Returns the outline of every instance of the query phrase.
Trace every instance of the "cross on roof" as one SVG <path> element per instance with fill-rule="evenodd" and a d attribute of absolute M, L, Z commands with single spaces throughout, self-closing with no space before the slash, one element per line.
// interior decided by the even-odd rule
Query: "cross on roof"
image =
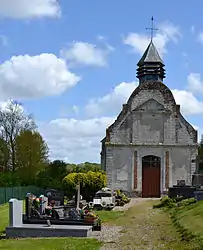
<path fill-rule="evenodd" d="M 146 29 L 151 31 L 151 41 L 152 41 L 154 33 L 152 32 L 159 30 L 156 28 L 154 28 L 153 20 L 154 21 L 153 16 L 152 15 L 151 22 L 151 28 L 146 28 Z"/>

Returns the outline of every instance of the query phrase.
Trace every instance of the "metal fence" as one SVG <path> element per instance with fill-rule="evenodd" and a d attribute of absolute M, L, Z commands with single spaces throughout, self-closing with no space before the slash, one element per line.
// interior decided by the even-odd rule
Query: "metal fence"
<path fill-rule="evenodd" d="M 25 187 L 0 187 L 0 204 L 2 204 L 6 203 L 12 198 L 20 199 L 20 200 L 24 199 L 27 193 L 32 193 L 38 196 L 39 195 L 43 193 L 44 191 L 43 189 L 35 186 L 27 186 Z"/>

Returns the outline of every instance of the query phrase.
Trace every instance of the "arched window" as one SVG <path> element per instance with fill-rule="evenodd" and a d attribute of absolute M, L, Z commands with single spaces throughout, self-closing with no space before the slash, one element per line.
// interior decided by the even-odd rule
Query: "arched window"
<path fill-rule="evenodd" d="M 152 155 L 146 155 L 148 156 L 144 156 L 142 159 L 142 166 L 145 167 L 160 167 L 161 159 L 160 157 Z"/>

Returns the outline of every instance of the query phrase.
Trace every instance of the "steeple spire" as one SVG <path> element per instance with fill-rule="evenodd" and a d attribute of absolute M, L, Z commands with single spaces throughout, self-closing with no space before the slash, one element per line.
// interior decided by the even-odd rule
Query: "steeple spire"
<path fill-rule="evenodd" d="M 152 19 L 152 27 L 150 28 L 146 28 L 151 30 L 151 39 L 149 44 L 146 50 L 143 55 L 139 61 L 137 65 L 138 66 L 137 71 L 137 76 L 139 80 L 140 83 L 150 80 L 159 81 L 163 81 L 163 80 L 165 77 L 165 71 L 164 66 L 165 66 L 154 44 L 153 43 L 153 31 L 158 29 L 154 29 L 153 26 L 153 16 Z"/>
<path fill-rule="evenodd" d="M 154 31 L 157 31 L 159 29 L 155 28 L 154 27 L 153 21 L 154 21 L 153 17 L 152 15 L 151 22 L 151 28 L 146 28 L 146 30 L 150 30 L 151 32 L 151 42 L 153 39 Z"/>

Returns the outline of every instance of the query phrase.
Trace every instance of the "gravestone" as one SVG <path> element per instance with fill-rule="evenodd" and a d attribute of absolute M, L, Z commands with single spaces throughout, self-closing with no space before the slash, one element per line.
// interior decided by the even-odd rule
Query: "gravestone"
<path fill-rule="evenodd" d="M 185 184 L 185 180 L 177 180 L 177 185 L 173 185 L 173 187 L 170 187 L 168 191 L 168 197 L 171 198 L 175 198 L 179 196 L 180 196 L 186 199 L 189 198 L 193 198 L 194 196 L 194 191 L 197 189 L 195 188 L 196 187 L 188 186 Z"/>
<path fill-rule="evenodd" d="M 10 199 L 9 202 L 9 224 L 11 227 L 15 227 L 22 226 L 22 222 L 23 206 L 23 201 L 22 201 L 15 199 Z"/>
<path fill-rule="evenodd" d="M 30 219 L 31 215 L 31 207 L 33 199 L 33 198 L 37 197 L 35 196 L 31 193 L 27 193 L 26 195 L 25 204 L 25 213 L 28 219 Z"/>
<path fill-rule="evenodd" d="M 192 186 L 203 186 L 203 174 L 193 174 L 192 177 Z"/>
<path fill-rule="evenodd" d="M 64 205 L 64 192 L 53 189 L 49 189 L 45 190 L 44 194 L 47 198 L 48 196 L 48 202 L 50 203 L 51 201 L 55 201 L 55 205 L 58 206 Z"/>
<path fill-rule="evenodd" d="M 23 224 L 22 221 L 23 205 L 23 201 L 20 201 L 16 199 L 10 199 L 9 202 L 9 226 L 6 227 L 6 238 L 17 238 L 38 237 L 36 238 L 43 237 L 87 237 L 91 236 L 92 232 L 92 226 L 76 225 L 52 225 L 48 222 L 47 221 L 47 225 L 41 224 Z"/>
<path fill-rule="evenodd" d="M 46 196 L 42 195 L 40 197 L 40 207 L 39 212 L 40 210 L 40 215 L 41 215 L 45 214 L 45 210 L 48 205 L 48 198 Z"/>
<path fill-rule="evenodd" d="M 186 185 L 185 182 L 185 180 L 177 180 L 177 185 L 178 187 L 182 187 Z"/>
<path fill-rule="evenodd" d="M 75 197 L 77 197 L 76 202 L 76 206 L 79 210 L 80 198 L 80 182 L 76 187 L 77 192 L 77 196 Z"/>

